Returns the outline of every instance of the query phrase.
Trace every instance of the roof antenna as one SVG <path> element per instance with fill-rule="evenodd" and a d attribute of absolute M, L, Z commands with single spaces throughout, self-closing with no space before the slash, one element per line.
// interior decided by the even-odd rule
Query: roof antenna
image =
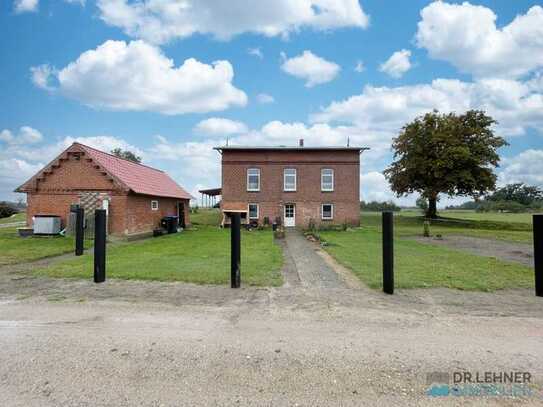
<path fill-rule="evenodd" d="M 347 147 L 351 146 L 350 145 L 350 137 L 348 137 L 347 142 Z"/>
<path fill-rule="evenodd" d="M 226 141 L 226 146 L 230 145 L 229 144 L 229 139 L 227 136 Z"/>

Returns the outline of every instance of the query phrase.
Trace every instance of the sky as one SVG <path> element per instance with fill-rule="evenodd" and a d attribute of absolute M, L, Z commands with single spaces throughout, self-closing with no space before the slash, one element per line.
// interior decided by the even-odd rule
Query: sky
<path fill-rule="evenodd" d="M 392 161 L 391 141 L 405 123 L 431 110 L 461 113 L 470 109 L 483 109 L 498 121 L 494 132 L 506 138 L 510 145 L 501 149 L 498 185 L 519 181 L 543 187 L 543 4 L 536 1 L 502 0 L 472 2 L 353 0 L 228 0 L 1 0 L 0 9 L 0 200 L 25 198 L 13 191 L 75 140 L 106 151 L 119 147 L 137 152 L 145 163 L 165 171 L 196 197 L 198 189 L 220 186 L 220 156 L 212 147 L 228 142 L 232 145 L 296 145 L 302 137 L 306 146 L 343 145 L 370 147 L 361 157 L 361 200 L 393 200 L 407 206 L 415 201 L 416 194 L 398 199 L 381 173 Z M 462 200 L 442 197 L 441 205 Z"/>

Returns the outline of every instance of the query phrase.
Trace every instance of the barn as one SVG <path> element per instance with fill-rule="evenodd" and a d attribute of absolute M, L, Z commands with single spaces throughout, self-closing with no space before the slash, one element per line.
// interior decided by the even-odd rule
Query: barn
<path fill-rule="evenodd" d="M 38 215 L 60 216 L 63 228 L 70 222 L 70 209 L 73 204 L 79 204 L 90 217 L 97 208 L 107 209 L 108 217 L 108 234 L 120 237 L 132 237 L 150 234 L 157 227 L 164 216 L 179 216 L 179 224 L 184 227 L 190 226 L 189 211 L 189 202 L 192 196 L 174 181 L 163 171 L 141 164 L 126 160 L 76 142 L 71 145 L 50 163 L 14 191 L 27 194 L 27 225 L 32 226 L 34 217 Z"/>

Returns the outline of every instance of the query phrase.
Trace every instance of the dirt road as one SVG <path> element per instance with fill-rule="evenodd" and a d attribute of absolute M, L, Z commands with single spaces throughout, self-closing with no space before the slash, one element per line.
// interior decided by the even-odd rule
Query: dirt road
<path fill-rule="evenodd" d="M 232 290 L 225 287 L 201 287 L 188 284 L 110 281 L 98 286 L 88 281 L 24 279 L 12 274 L 0 277 L 0 392 L 4 406 L 94 406 L 277 405 L 281 406 L 354 405 L 509 405 L 524 404 L 541 405 L 543 378 L 543 323 L 541 301 L 525 290 L 503 293 L 500 299 L 496 294 L 460 293 L 448 290 L 413 290 L 390 296 L 365 289 L 317 289 L 289 288 Z M 526 399 L 434 397 L 427 396 L 427 374 L 431 372 L 528 370 L 533 376 L 537 393 Z"/>

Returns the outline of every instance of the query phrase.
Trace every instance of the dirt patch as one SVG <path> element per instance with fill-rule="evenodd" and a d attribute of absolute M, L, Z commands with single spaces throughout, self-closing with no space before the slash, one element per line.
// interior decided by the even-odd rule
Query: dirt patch
<path fill-rule="evenodd" d="M 450 235 L 440 239 L 434 238 L 416 237 L 409 237 L 409 240 L 414 240 L 421 243 L 430 244 L 438 246 L 443 246 L 454 249 L 468 252 L 479 256 L 492 257 L 509 262 L 514 262 L 533 267 L 534 263 L 533 252 L 533 247 L 527 244 L 508 242 L 457 235 Z"/>

